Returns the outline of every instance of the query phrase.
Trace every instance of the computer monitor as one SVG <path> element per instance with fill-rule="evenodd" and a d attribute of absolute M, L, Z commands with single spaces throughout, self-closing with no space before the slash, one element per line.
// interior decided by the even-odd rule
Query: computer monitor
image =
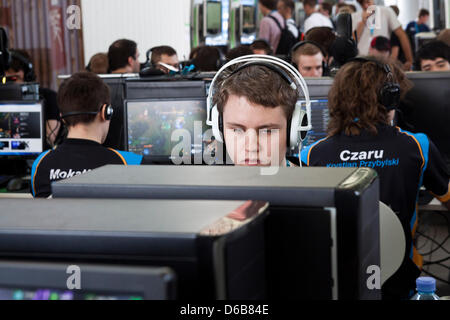
<path fill-rule="evenodd" d="M 85 264 L 73 265 L 58 263 L 22 261 L 0 261 L 0 300 L 171 300 L 176 298 L 176 276 L 170 268 L 100 265 Z M 69 289 L 67 285 L 68 279 L 78 271 L 80 276 L 80 288 Z M 72 284 L 76 285 L 75 279 Z"/>
<path fill-rule="evenodd" d="M 42 102 L 0 102 L 0 156 L 25 156 L 34 157 L 43 152 L 44 139 L 43 112 L 43 107 Z"/>
<path fill-rule="evenodd" d="M 254 5 L 243 5 L 242 10 L 243 10 L 242 27 L 243 28 L 242 32 L 245 34 L 251 34 L 256 32 L 256 9 Z"/>
<path fill-rule="evenodd" d="M 324 139 L 327 135 L 327 129 L 329 120 L 328 99 L 326 98 L 318 98 L 311 101 L 311 114 L 312 130 L 310 130 L 303 144 L 303 148 L 309 147 L 311 145 L 322 139 Z M 306 102 L 302 102 L 303 104 Z"/>
<path fill-rule="evenodd" d="M 159 100 L 137 101 L 126 101 L 128 151 L 148 157 L 164 157 L 168 159 L 172 159 L 178 157 L 194 156 L 202 153 L 207 144 L 203 142 L 203 133 L 207 130 L 206 123 L 206 102 L 202 99 L 195 100 Z M 183 147 L 179 146 L 182 142 Z"/>
<path fill-rule="evenodd" d="M 206 4 L 206 31 L 208 35 L 215 35 L 221 33 L 222 27 L 222 6 L 221 2 L 215 1 L 207 1 Z"/>
<path fill-rule="evenodd" d="M 405 130 L 418 133 L 425 133 L 434 143 L 445 158 L 450 168 L 450 145 L 448 142 L 450 139 L 450 127 L 448 124 L 450 121 L 449 105 L 450 97 L 450 72 L 413 72 L 407 74 L 408 79 L 413 82 L 414 88 L 408 92 L 403 100 L 401 101 L 399 119 L 399 126 Z"/>
<path fill-rule="evenodd" d="M 81 275 L 81 288 L 87 294 L 97 294 L 115 297 L 147 297 L 146 292 L 154 290 L 161 296 L 169 295 L 172 278 L 161 279 L 154 285 L 145 279 L 155 273 L 145 271 L 148 267 L 171 268 L 176 274 L 176 299 L 239 300 L 265 299 L 267 294 L 265 260 L 264 223 L 269 213 L 267 202 L 237 201 L 187 201 L 109 200 L 55 199 L 7 199 L 2 201 L 0 220 L 0 250 L 3 261 L 24 261 L 34 264 L 27 269 L 36 270 L 33 276 L 22 270 L 28 266 L 21 263 L 9 267 L 9 273 L 4 270 L 0 261 L 0 288 L 15 289 L 65 289 L 67 283 L 74 285 L 78 265 Z M 44 262 L 51 263 L 50 267 L 39 266 Z M 57 268 L 52 267 L 54 263 L 65 265 Z M 169 272 L 158 272 L 160 276 Z M 92 263 L 96 268 L 88 268 Z M 146 268 L 139 271 L 138 266 Z"/>
<path fill-rule="evenodd" d="M 367 168 L 305 168 L 301 169 L 279 168 L 275 174 L 262 174 L 261 168 L 210 166 L 106 166 L 92 172 L 52 184 L 54 198 L 86 198 L 109 199 L 106 203 L 118 198 L 139 199 L 209 199 L 232 200 L 253 199 L 270 202 L 270 214 L 266 221 L 267 265 L 269 284 L 269 298 L 299 300 L 317 299 L 321 300 L 336 299 L 379 299 L 381 290 L 372 290 L 367 286 L 369 266 L 380 266 L 379 236 L 379 181 L 375 171 Z"/>

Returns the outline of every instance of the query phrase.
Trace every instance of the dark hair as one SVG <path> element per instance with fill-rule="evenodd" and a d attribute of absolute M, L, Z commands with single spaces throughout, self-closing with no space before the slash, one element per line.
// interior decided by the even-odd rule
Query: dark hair
<path fill-rule="evenodd" d="M 226 54 L 226 58 L 227 62 L 228 62 L 237 58 L 248 55 L 252 55 L 253 53 L 252 48 L 251 50 L 250 46 L 245 45 L 241 45 L 237 47 L 233 49 L 232 49 Z"/>
<path fill-rule="evenodd" d="M 230 96 L 235 95 L 239 97 L 245 97 L 250 103 L 270 108 L 274 108 L 281 106 L 289 122 L 292 117 L 299 95 L 297 90 L 293 90 L 287 82 L 280 75 L 264 66 L 250 66 L 231 76 L 229 75 L 241 65 L 238 65 L 233 68 L 223 73 L 216 86 L 217 89 L 213 99 L 218 108 L 219 112 L 223 113 L 225 105 L 226 105 Z"/>
<path fill-rule="evenodd" d="M 91 57 L 88 65 L 86 69 L 87 71 L 92 72 L 96 74 L 104 74 L 108 73 L 109 67 L 108 55 L 105 53 L 98 53 Z"/>
<path fill-rule="evenodd" d="M 328 27 L 317 27 L 311 29 L 306 33 L 305 40 L 314 42 L 320 45 L 328 56 L 330 55 L 331 50 L 332 46 L 336 39 L 336 36 L 332 29 Z"/>
<path fill-rule="evenodd" d="M 289 8 L 293 13 L 295 10 L 295 4 L 293 0 L 280 0 L 278 1 L 282 2 L 285 7 Z"/>
<path fill-rule="evenodd" d="M 430 12 L 426 9 L 421 9 L 419 12 L 419 16 L 418 16 L 419 18 L 425 16 L 429 16 L 430 14 Z"/>
<path fill-rule="evenodd" d="M 194 58 L 193 63 L 195 66 L 197 71 L 204 72 L 209 72 L 218 71 L 219 67 L 220 57 L 220 50 L 215 47 L 205 46 L 198 49 Z"/>
<path fill-rule="evenodd" d="M 119 69 L 128 66 L 128 58 L 131 57 L 136 60 L 137 48 L 137 43 L 131 40 L 121 39 L 114 42 L 109 48 L 108 55 L 110 71 L 112 72 Z"/>
<path fill-rule="evenodd" d="M 315 7 L 317 4 L 317 0 L 303 0 L 303 5 L 306 6 Z"/>
<path fill-rule="evenodd" d="M 388 123 L 388 111 L 379 101 L 379 94 L 387 78 L 386 73 L 373 61 L 363 63 L 358 61 L 354 61 L 346 64 L 339 70 L 335 78 L 329 93 L 329 102 L 330 120 L 328 126 L 328 134 L 332 136 L 341 133 L 350 136 L 359 135 L 364 128 L 376 136 L 377 130 L 376 125 L 380 123 Z M 395 72 L 393 72 L 393 81 L 397 81 Z M 388 63 L 393 71 L 395 67 L 392 63 Z"/>
<path fill-rule="evenodd" d="M 380 36 L 373 38 L 370 45 L 371 47 L 379 51 L 391 51 L 391 43 L 389 39 L 385 37 L 381 36 Z"/>
<path fill-rule="evenodd" d="M 257 50 L 262 50 L 266 51 L 268 55 L 273 55 L 273 50 L 270 44 L 264 39 L 257 39 L 251 44 L 250 48 L 252 51 Z"/>
<path fill-rule="evenodd" d="M 391 5 L 390 8 L 395 12 L 398 17 L 400 13 L 399 7 L 398 9 L 398 6 L 394 5 Z"/>
<path fill-rule="evenodd" d="M 190 53 L 189 57 L 189 61 L 190 60 L 196 59 L 195 58 L 199 50 L 205 47 L 206 46 L 199 46 L 194 48 L 193 48 Z"/>
<path fill-rule="evenodd" d="M 27 60 L 31 62 L 31 58 L 28 52 L 24 50 L 18 49 L 12 49 L 11 52 L 11 62 L 9 66 L 12 69 L 16 72 L 20 71 L 24 71 L 28 68 L 27 67 L 23 61 L 19 59 L 14 56 L 14 52 L 18 54 Z"/>
<path fill-rule="evenodd" d="M 450 46 L 449 46 L 443 42 L 439 41 L 432 41 L 427 43 L 421 47 L 417 54 L 416 58 L 415 67 L 416 65 L 416 70 L 421 71 L 421 60 L 435 60 L 438 58 L 442 58 L 450 62 Z"/>
<path fill-rule="evenodd" d="M 328 12 L 331 17 L 332 11 L 332 5 L 330 3 L 324 2 L 322 3 L 321 4 L 321 5 L 323 9 L 324 10 Z"/>
<path fill-rule="evenodd" d="M 110 92 L 109 88 L 100 77 L 93 73 L 89 72 L 79 72 L 81 73 L 76 73 L 62 83 L 59 89 L 57 99 L 61 114 L 63 115 L 74 112 L 99 112 L 104 104 L 110 105 Z M 79 115 L 77 116 L 68 117 L 64 119 L 68 126 L 73 126 L 80 123 L 84 123 L 87 124 L 93 122 L 96 116 L 94 115 Z"/>
<path fill-rule="evenodd" d="M 170 57 L 176 55 L 177 55 L 177 53 L 172 47 L 168 46 L 158 46 L 160 47 L 155 47 L 152 49 L 151 62 L 154 66 L 155 65 L 162 60 L 161 59 L 162 55 L 166 55 Z"/>
<path fill-rule="evenodd" d="M 277 6 L 278 0 L 259 0 L 260 5 L 261 4 L 268 9 L 272 10 L 276 10 L 277 8 Z"/>
<path fill-rule="evenodd" d="M 357 10 L 356 6 L 352 4 L 348 4 L 350 5 L 346 5 L 354 12 L 358 11 Z"/>

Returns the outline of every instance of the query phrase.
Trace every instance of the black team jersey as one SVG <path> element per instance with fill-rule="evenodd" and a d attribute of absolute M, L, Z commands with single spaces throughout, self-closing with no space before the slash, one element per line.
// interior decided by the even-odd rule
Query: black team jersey
<path fill-rule="evenodd" d="M 106 148 L 94 141 L 79 139 L 68 139 L 56 149 L 45 152 L 38 157 L 34 163 L 32 170 L 32 176 L 31 185 L 33 196 L 39 198 L 47 198 L 52 194 L 51 183 L 83 174 L 97 168 L 107 165 L 137 165 L 141 164 L 143 157 L 132 153 L 119 151 Z"/>
<path fill-rule="evenodd" d="M 302 162 L 308 166 L 337 167 L 368 167 L 377 171 L 380 179 L 380 201 L 388 205 L 396 213 L 404 228 L 407 248 L 402 266 L 398 271 L 383 287 L 383 296 L 395 298 L 408 298 L 409 290 L 415 290 L 415 279 L 421 274 L 419 269 L 423 265 L 423 260 L 412 245 L 412 241 L 417 225 L 417 203 L 420 189 L 423 185 L 441 201 L 446 202 L 450 200 L 449 185 L 449 176 L 444 162 L 440 154 L 432 142 L 423 134 L 414 134 L 404 131 L 399 128 L 386 125 L 380 125 L 376 136 L 364 130 L 359 136 L 349 136 L 341 134 L 326 138 L 316 143 L 302 151 Z"/>

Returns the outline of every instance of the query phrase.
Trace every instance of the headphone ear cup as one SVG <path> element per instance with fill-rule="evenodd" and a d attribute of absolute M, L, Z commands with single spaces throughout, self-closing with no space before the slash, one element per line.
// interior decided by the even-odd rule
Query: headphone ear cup
<path fill-rule="evenodd" d="M 106 121 L 110 121 L 112 118 L 114 111 L 112 106 L 110 105 L 106 107 L 104 111 L 104 117 Z"/>
<path fill-rule="evenodd" d="M 290 127 L 289 144 L 289 148 L 293 149 L 299 146 L 306 138 L 308 131 L 299 131 L 298 128 L 302 126 L 308 126 L 308 121 L 306 112 L 301 108 L 301 104 L 297 103 L 292 119 Z"/>
<path fill-rule="evenodd" d="M 401 89 L 399 85 L 395 83 L 390 82 L 386 82 L 388 83 L 385 83 L 381 90 L 380 95 L 380 103 L 388 110 L 386 111 L 391 111 L 399 108 L 401 95 Z"/>
<path fill-rule="evenodd" d="M 223 143 L 224 141 L 223 137 L 223 133 L 221 129 L 220 123 L 221 119 L 220 120 L 221 117 L 217 108 L 217 106 L 214 106 L 211 112 L 212 122 L 212 128 L 213 134 L 217 142 Z"/>

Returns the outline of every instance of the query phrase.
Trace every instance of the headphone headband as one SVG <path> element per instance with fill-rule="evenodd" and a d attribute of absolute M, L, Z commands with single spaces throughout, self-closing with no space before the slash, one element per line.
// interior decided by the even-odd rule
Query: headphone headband
<path fill-rule="evenodd" d="M 394 76 L 390 66 L 386 63 L 383 63 L 373 58 L 367 57 L 356 57 L 349 61 L 352 62 L 358 62 L 365 63 L 372 62 L 376 64 L 386 75 L 387 79 L 383 85 L 379 94 L 379 102 L 389 111 L 391 111 L 399 108 L 400 101 L 401 97 L 401 88 L 399 84 L 394 81 Z"/>
<path fill-rule="evenodd" d="M 310 44 L 318 48 L 322 54 L 324 58 L 327 56 L 327 55 L 324 48 L 319 44 L 316 42 L 308 40 L 304 40 L 304 41 L 299 42 L 293 46 L 290 52 L 290 59 L 292 62 L 292 59 L 296 50 L 305 45 Z"/>
<path fill-rule="evenodd" d="M 61 116 L 62 120 L 63 119 L 70 117 L 82 115 L 98 115 L 101 111 L 102 113 L 103 105 L 102 108 L 97 112 L 91 111 L 93 112 L 73 112 L 67 113 Z M 111 105 L 108 105 L 105 109 L 104 113 L 105 119 L 106 121 L 111 120 L 113 115 L 114 111 Z"/>

